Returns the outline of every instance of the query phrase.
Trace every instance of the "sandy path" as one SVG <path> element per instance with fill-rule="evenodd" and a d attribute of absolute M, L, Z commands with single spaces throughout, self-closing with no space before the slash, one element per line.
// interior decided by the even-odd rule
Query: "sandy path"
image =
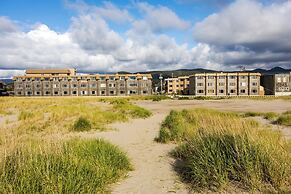
<path fill-rule="evenodd" d="M 119 183 L 113 185 L 112 193 L 121 194 L 139 194 L 160 193 L 158 194 L 167 193 L 188 193 L 188 191 L 182 183 L 180 182 L 178 177 L 172 169 L 172 165 L 175 160 L 167 154 L 176 146 L 169 144 L 161 144 L 154 141 L 154 139 L 157 135 L 159 130 L 160 124 L 167 114 L 166 112 L 155 112 L 154 115 L 146 119 L 136 119 L 126 123 L 116 123 L 109 126 L 118 130 L 115 131 L 103 132 L 97 134 L 97 136 L 106 139 L 122 148 L 128 155 L 134 167 L 134 171 L 129 172 L 128 177 Z"/>
<path fill-rule="evenodd" d="M 291 104 L 290 102 L 278 100 L 274 101 L 263 101 L 243 100 L 239 100 L 201 101 L 183 101 L 177 101 L 167 100 L 159 102 L 143 101 L 137 101 L 136 104 L 152 111 L 153 113 L 152 117 L 145 119 L 136 119 L 126 123 L 119 123 L 111 124 L 110 127 L 116 129 L 115 131 L 109 131 L 97 133 L 97 137 L 106 139 L 122 148 L 128 155 L 134 167 L 134 171 L 129 172 L 128 177 L 120 182 L 112 186 L 112 193 L 121 194 L 150 194 L 177 193 L 181 194 L 190 192 L 183 183 L 180 182 L 178 177 L 172 167 L 174 160 L 168 154 L 176 146 L 171 144 L 163 144 L 157 143 L 153 140 L 157 135 L 159 131 L 160 125 L 171 109 L 176 109 L 195 108 L 202 107 L 230 111 L 259 111 L 266 112 L 270 111 L 275 112 L 283 112 L 291 109 Z"/>

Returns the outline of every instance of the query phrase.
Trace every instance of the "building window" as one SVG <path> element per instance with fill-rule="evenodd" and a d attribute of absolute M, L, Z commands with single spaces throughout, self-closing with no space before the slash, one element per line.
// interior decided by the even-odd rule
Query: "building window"
<path fill-rule="evenodd" d="M 147 94 L 147 91 L 143 91 L 143 94 Z"/>
<path fill-rule="evenodd" d="M 198 90 L 198 94 L 199 92 L 200 94 L 205 92 L 203 91 L 205 90 Z"/>
<path fill-rule="evenodd" d="M 77 94 L 77 91 L 73 91 L 72 94 L 75 95 Z"/>
<path fill-rule="evenodd" d="M 257 93 L 257 91 L 258 90 L 254 89 L 253 88 L 252 93 Z"/>
<path fill-rule="evenodd" d="M 114 91 L 110 91 L 110 94 L 114 94 Z"/>
<path fill-rule="evenodd" d="M 110 83 L 109 86 L 109 87 L 113 88 L 111 87 L 115 87 L 115 84 Z"/>
<path fill-rule="evenodd" d="M 85 84 L 81 84 L 82 89 L 83 88 L 87 87 L 87 85 Z"/>
<path fill-rule="evenodd" d="M 31 95 L 32 94 L 29 90 L 27 93 L 27 95 Z"/>
<path fill-rule="evenodd" d="M 53 84 L 53 88 L 57 88 L 59 86 L 57 84 Z"/>
<path fill-rule="evenodd" d="M 47 81 L 51 80 L 48 78 L 43 79 L 46 81 Z"/>
<path fill-rule="evenodd" d="M 240 86 L 246 86 L 246 82 L 242 82 L 241 81 Z"/>
<path fill-rule="evenodd" d="M 203 79 L 203 76 L 197 76 L 197 79 Z"/>
<path fill-rule="evenodd" d="M 246 79 L 246 76 L 240 76 L 241 79 Z"/>
<path fill-rule="evenodd" d="M 224 93 L 224 90 L 219 90 L 219 93 Z"/>
<path fill-rule="evenodd" d="M 247 90 L 244 89 L 240 90 L 240 93 L 246 93 L 246 91 Z"/>
<path fill-rule="evenodd" d="M 37 95 L 40 95 L 40 92 L 38 91 L 34 93 Z"/>
<path fill-rule="evenodd" d="M 208 86 L 213 86 L 213 83 L 208 83 Z"/>
<path fill-rule="evenodd" d="M 90 87 L 92 88 L 96 88 L 96 84 L 91 84 Z"/>
<path fill-rule="evenodd" d="M 137 83 L 129 83 L 129 86 L 132 87 L 137 87 L 138 86 Z"/>
<path fill-rule="evenodd" d="M 51 86 L 48 84 L 46 84 L 45 87 L 48 88 Z"/>
<path fill-rule="evenodd" d="M 281 83 L 281 78 L 279 76 L 277 79 L 278 84 L 279 83 Z"/>
<path fill-rule="evenodd" d="M 73 88 L 77 88 L 77 84 L 73 84 Z"/>
<path fill-rule="evenodd" d="M 132 80 L 136 80 L 136 77 L 134 76 L 130 76 L 129 79 Z"/>
<path fill-rule="evenodd" d="M 63 94 L 66 95 L 69 93 L 66 91 L 64 91 Z"/>
<path fill-rule="evenodd" d="M 129 94 L 136 94 L 136 91 L 135 90 L 131 90 L 130 89 Z"/>
<path fill-rule="evenodd" d="M 126 92 L 124 91 L 120 91 L 120 94 L 124 94 Z"/>
<path fill-rule="evenodd" d="M 225 76 L 220 76 L 217 78 L 221 79 L 225 79 Z"/>
<path fill-rule="evenodd" d="M 257 76 L 251 76 L 252 79 L 257 79 Z"/>
<path fill-rule="evenodd" d="M 148 80 L 148 79 L 145 75 L 144 77 L 143 75 L 142 80 Z"/>
<path fill-rule="evenodd" d="M 58 95 L 58 91 L 56 91 L 55 90 L 54 95 Z"/>
<path fill-rule="evenodd" d="M 214 90 L 208 90 L 208 93 L 214 93 Z"/>
<path fill-rule="evenodd" d="M 68 87 L 65 83 L 63 86 L 63 88 L 67 88 Z"/>
<path fill-rule="evenodd" d="M 120 80 L 125 80 L 125 76 L 120 76 Z"/>
<path fill-rule="evenodd" d="M 172 87 L 172 85 L 169 85 L 169 87 Z"/>
<path fill-rule="evenodd" d="M 257 86 L 257 82 L 253 82 L 252 85 L 253 86 Z"/>
<path fill-rule="evenodd" d="M 287 81 L 286 77 L 283 77 L 282 82 L 287 82 Z"/>
<path fill-rule="evenodd" d="M 236 93 L 236 90 L 232 89 L 231 88 L 230 93 L 234 94 L 232 93 Z"/>
<path fill-rule="evenodd" d="M 94 95 L 96 94 L 96 91 L 91 91 L 91 94 Z"/>
<path fill-rule="evenodd" d="M 230 85 L 228 86 L 235 86 L 237 84 L 233 82 L 228 84 Z"/>
<path fill-rule="evenodd" d="M 203 86 L 205 84 L 201 83 L 197 83 L 197 86 Z"/>
<path fill-rule="evenodd" d="M 208 76 L 208 79 L 214 79 L 214 76 Z"/>
<path fill-rule="evenodd" d="M 105 77 L 100 77 L 100 80 L 105 80 Z"/>
<path fill-rule="evenodd" d="M 48 95 L 51 93 L 48 91 L 46 91 L 45 94 Z"/>
<path fill-rule="evenodd" d="M 115 79 L 116 78 L 112 76 L 108 78 L 111 80 L 114 81 Z"/>
<path fill-rule="evenodd" d="M 236 76 L 229 76 L 229 79 L 235 79 Z"/>
<path fill-rule="evenodd" d="M 172 89 L 170 89 L 169 92 L 172 92 Z"/>
<path fill-rule="evenodd" d="M 101 87 L 106 87 L 106 84 L 105 83 L 101 83 L 100 86 Z"/>
<path fill-rule="evenodd" d="M 101 91 L 101 95 L 105 95 L 105 91 Z"/>
<path fill-rule="evenodd" d="M 86 95 L 87 93 L 87 91 L 81 91 L 81 95 Z"/>
<path fill-rule="evenodd" d="M 219 86 L 224 86 L 226 84 L 221 82 L 220 81 Z"/>
<path fill-rule="evenodd" d="M 37 83 L 36 88 L 40 88 L 40 85 L 38 84 Z"/>

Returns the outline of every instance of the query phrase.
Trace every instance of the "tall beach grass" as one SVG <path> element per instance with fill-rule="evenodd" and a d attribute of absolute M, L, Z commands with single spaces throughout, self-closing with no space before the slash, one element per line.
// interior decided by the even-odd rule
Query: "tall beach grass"
<path fill-rule="evenodd" d="M 289 185 L 291 171 L 290 152 L 286 140 L 282 137 L 280 133 L 265 129 L 254 120 L 242 118 L 239 114 L 233 113 L 221 112 L 213 110 L 201 109 L 195 109 L 193 110 L 171 111 L 161 126 L 160 133 L 157 140 L 161 142 L 168 142 L 170 141 L 178 143 L 178 147 L 173 151 L 173 155 L 177 160 L 176 168 L 182 179 L 189 183 L 194 189 L 200 191 L 209 190 L 217 190 L 226 189 L 232 186 L 240 187 L 242 189 L 254 191 L 257 190 L 265 192 L 276 192 L 291 191 Z"/>
<path fill-rule="evenodd" d="M 74 193 L 107 193 L 109 184 L 116 182 L 120 178 L 124 176 L 131 168 L 130 162 L 124 153 L 118 148 L 103 140 L 85 140 L 75 139 L 64 143 L 60 146 L 53 145 L 50 149 L 40 146 L 29 148 L 20 148 L 9 154 L 0 162 L 0 193 L 65 193 L 69 194 Z"/>

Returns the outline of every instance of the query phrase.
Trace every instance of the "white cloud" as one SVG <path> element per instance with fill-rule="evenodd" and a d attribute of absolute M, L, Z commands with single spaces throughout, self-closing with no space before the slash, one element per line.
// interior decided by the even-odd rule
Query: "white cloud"
<path fill-rule="evenodd" d="M 101 19 L 100 17 L 89 14 L 87 15 L 82 15 L 78 17 L 73 18 L 71 26 L 69 31 L 73 40 L 78 44 L 84 49 L 89 51 L 106 53 L 107 52 L 112 51 L 118 48 L 123 42 L 122 38 L 115 32 L 109 28 L 105 20 Z"/>
<path fill-rule="evenodd" d="M 290 52 L 286 51 L 291 47 L 290 42 L 291 26 L 286 24 L 290 19 L 291 2 L 269 5 L 263 5 L 257 2 L 248 0 L 239 0 L 223 10 L 219 13 L 211 15 L 196 25 L 194 35 L 199 42 L 191 49 L 187 43 L 178 44 L 175 38 L 166 34 L 168 29 L 183 30 L 188 29 L 190 23 L 183 20 L 174 12 L 167 7 L 150 5 L 146 3 L 134 3 L 141 11 L 142 17 L 137 19 L 132 17 L 127 10 L 121 9 L 110 3 L 104 3 L 101 7 L 91 6 L 84 4 L 78 5 L 79 15 L 72 18 L 70 28 L 66 31 L 61 33 L 55 31 L 44 24 L 39 24 L 26 31 L 21 31 L 17 24 L 5 17 L 0 17 L 0 70 L 0 77 L 5 77 L 22 73 L 25 68 L 64 68 L 71 67 L 76 68 L 80 72 L 93 72 L 138 71 L 185 68 L 206 68 L 220 70 L 234 70 L 239 65 L 249 65 L 249 67 L 270 67 L 277 64 L 287 67 L 291 61 Z M 124 34 L 119 33 L 110 27 L 108 20 L 118 22 L 128 22 L 132 24 Z"/>
<path fill-rule="evenodd" d="M 24 70 L 4 70 L 0 69 L 0 78 L 8 78 L 8 79 L 13 77 L 14 76 L 18 75 L 22 75 L 24 74 Z"/>
<path fill-rule="evenodd" d="M 190 27 L 190 23 L 189 22 L 182 19 L 174 12 L 170 9 L 164 6 L 153 6 L 147 3 L 137 3 L 137 6 L 142 13 L 144 13 L 144 19 L 140 21 L 135 21 L 135 26 L 139 29 L 150 28 L 152 31 L 157 32 L 165 30 L 173 29 L 184 30 Z"/>

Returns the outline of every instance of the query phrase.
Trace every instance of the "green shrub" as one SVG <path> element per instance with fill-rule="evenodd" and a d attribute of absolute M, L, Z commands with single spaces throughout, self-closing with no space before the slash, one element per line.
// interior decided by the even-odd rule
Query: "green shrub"
<path fill-rule="evenodd" d="M 268 120 L 272 120 L 271 121 L 276 119 L 278 116 L 278 114 L 273 112 L 266 112 L 268 113 L 264 113 L 264 118 Z"/>
<path fill-rule="evenodd" d="M 291 125 L 291 114 L 281 114 L 283 115 L 279 116 L 276 122 L 277 124 L 284 125 Z"/>
<path fill-rule="evenodd" d="M 73 131 L 89 131 L 91 128 L 91 124 L 89 120 L 83 117 L 79 117 L 75 122 L 72 128 Z"/>
<path fill-rule="evenodd" d="M 251 117 L 262 116 L 263 114 L 264 113 L 256 112 L 245 112 L 243 116 L 246 117 Z"/>
<path fill-rule="evenodd" d="M 116 147 L 102 140 L 73 140 L 66 143 L 60 148 L 48 151 L 40 150 L 29 151 L 21 148 L 5 158 L 1 161 L 0 176 L 0 193 L 65 193 L 69 194 L 74 193 L 108 193 L 107 189 L 108 185 L 115 182 L 125 174 L 131 167 L 128 159 L 125 154 Z"/>
<path fill-rule="evenodd" d="M 152 115 L 152 113 L 148 110 L 138 106 L 131 103 L 130 103 L 128 99 L 117 99 L 113 100 L 109 103 L 113 104 L 113 109 L 117 111 L 119 113 L 123 115 L 128 115 L 133 118 L 146 118 Z"/>
<path fill-rule="evenodd" d="M 291 110 L 289 110 L 283 113 L 284 114 L 291 114 Z"/>

